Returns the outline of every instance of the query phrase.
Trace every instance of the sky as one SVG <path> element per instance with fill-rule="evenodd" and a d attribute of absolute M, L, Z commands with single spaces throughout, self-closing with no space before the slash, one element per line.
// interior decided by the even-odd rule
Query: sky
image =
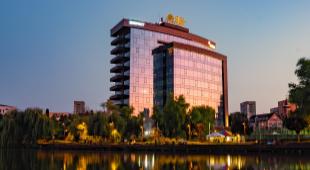
<path fill-rule="evenodd" d="M 270 0 L 253 1 L 241 0 L 227 1 L 221 0 L 211 1 L 207 0 L 195 1 L 178 0 L 162 1 L 140 1 L 136 0 L 124 1 L 95 0 L 91 1 L 79 0 L 51 0 L 29 0 L 25 1 L 11 0 L 0 0 L 0 104 L 4 104 L 16 106 L 20 109 L 32 107 L 48 108 L 52 111 L 62 111 L 73 112 L 73 100 L 84 100 L 89 109 L 100 110 L 100 103 L 106 101 L 111 94 L 109 79 L 111 75 L 109 70 L 112 66 L 109 62 L 112 57 L 110 53 L 111 45 L 110 29 L 123 18 L 137 19 L 142 21 L 157 22 L 169 13 L 184 17 L 187 25 L 191 32 L 215 41 L 217 45 L 217 51 L 226 55 L 228 59 L 229 112 L 240 111 L 240 102 L 248 100 L 256 100 L 257 113 L 267 113 L 271 107 L 277 106 L 277 101 L 284 99 L 288 96 L 288 83 L 297 81 L 294 71 L 299 58 L 310 56 L 310 9 L 310 1 Z"/>

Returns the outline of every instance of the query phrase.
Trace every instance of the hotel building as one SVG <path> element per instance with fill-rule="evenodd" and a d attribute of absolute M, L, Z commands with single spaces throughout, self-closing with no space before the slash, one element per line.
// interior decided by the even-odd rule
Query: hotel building
<path fill-rule="evenodd" d="M 173 74 L 165 80 L 174 81 L 167 83 L 174 95 L 184 94 L 186 100 L 191 106 L 200 105 L 208 105 L 214 108 L 218 114 L 218 119 L 222 120 L 222 125 L 228 126 L 228 102 L 227 79 L 227 57 L 214 51 L 215 46 L 215 42 L 189 32 L 189 29 L 178 25 L 162 21 L 158 23 L 153 23 L 143 22 L 135 20 L 124 19 L 111 29 L 111 36 L 114 38 L 110 44 L 114 47 L 110 53 L 115 56 L 111 60 L 113 67 L 109 70 L 113 75 L 110 80 L 113 84 L 110 90 L 116 92 L 110 98 L 115 104 L 122 105 L 129 105 L 135 108 L 134 114 L 136 115 L 142 111 L 146 111 L 152 114 L 152 110 L 154 103 L 163 105 L 165 99 L 159 97 L 159 83 L 153 81 L 158 79 L 156 72 L 154 77 L 154 70 L 161 69 L 160 65 L 155 68 L 153 64 L 159 61 L 156 59 L 171 47 L 173 50 L 172 58 L 174 58 L 173 64 L 168 67 L 173 70 Z M 184 88 L 181 84 L 185 84 Z"/>

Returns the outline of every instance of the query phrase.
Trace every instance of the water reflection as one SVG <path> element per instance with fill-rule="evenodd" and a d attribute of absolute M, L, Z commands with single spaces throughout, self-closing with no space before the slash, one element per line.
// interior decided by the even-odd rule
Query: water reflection
<path fill-rule="evenodd" d="M 262 169 L 310 169 L 310 156 L 290 155 L 225 155 L 181 154 L 169 154 L 147 153 L 118 153 L 75 151 L 70 152 L 66 151 L 46 151 L 24 150 L 0 150 L 0 169 L 8 169 L 13 170 L 26 169 L 30 169 L 34 170 L 38 169 L 59 170 L 126 170 L 130 169 L 135 170 L 193 170 L 216 169 L 232 170 L 237 169 L 251 169 L 255 170 Z"/>

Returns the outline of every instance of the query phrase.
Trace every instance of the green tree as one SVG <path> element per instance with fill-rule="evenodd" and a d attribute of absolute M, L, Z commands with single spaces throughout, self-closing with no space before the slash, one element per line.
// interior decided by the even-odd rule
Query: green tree
<path fill-rule="evenodd" d="M 297 141 L 300 142 L 300 132 L 308 126 L 308 123 L 302 118 L 295 115 L 289 117 L 284 120 L 284 125 L 287 129 L 295 131 L 297 135 Z"/>
<path fill-rule="evenodd" d="M 298 79 L 298 84 L 293 83 L 289 83 L 289 101 L 292 103 L 296 104 L 297 108 L 294 113 L 290 113 L 290 115 L 285 119 L 284 124 L 288 129 L 293 130 L 295 131 L 298 137 L 298 142 L 300 139 L 300 134 L 299 136 L 300 131 L 307 127 L 309 125 L 310 121 L 310 59 L 304 58 L 302 58 L 297 61 L 295 73 Z"/>
<path fill-rule="evenodd" d="M 116 128 L 119 133 L 120 133 L 121 137 L 123 137 L 125 130 L 126 126 L 126 122 L 124 118 L 121 116 L 119 112 L 113 112 L 111 116 L 110 117 L 110 123 L 113 124 L 113 127 Z"/>
<path fill-rule="evenodd" d="M 51 137 L 51 130 L 48 128 L 50 123 L 48 117 L 44 114 L 43 114 L 41 109 L 35 108 L 30 108 L 32 109 L 27 109 L 23 112 L 19 111 L 13 111 L 9 114 L 6 114 L 1 121 L 0 126 L 0 146 L 19 146 L 25 144 L 36 144 L 38 139 L 46 138 L 47 139 Z"/>
<path fill-rule="evenodd" d="M 231 129 L 231 132 L 235 134 L 241 134 L 245 135 L 249 133 L 249 125 L 247 117 L 248 116 L 244 114 L 239 112 L 236 112 L 229 115 L 229 121 Z"/>
<path fill-rule="evenodd" d="M 89 135 L 96 136 L 107 137 L 109 136 L 108 121 L 108 117 L 103 114 L 105 113 L 98 112 L 89 116 L 88 127 L 88 131 Z"/>
<path fill-rule="evenodd" d="M 213 126 L 215 119 L 215 111 L 212 107 L 206 106 L 195 106 L 191 108 L 190 113 L 191 130 L 196 132 L 197 134 L 200 139 L 203 139 L 206 134 L 209 134 L 209 125 L 210 127 L 210 131 L 213 127 Z"/>
<path fill-rule="evenodd" d="M 121 109 L 110 100 L 107 100 L 107 101 L 101 104 L 101 106 L 104 110 L 106 112 L 109 114 L 112 114 L 112 112 L 117 112 Z"/>
<path fill-rule="evenodd" d="M 298 84 L 292 83 L 289 84 L 289 100 L 291 103 L 295 103 L 297 106 L 297 113 L 305 119 L 310 123 L 310 73 L 310 59 L 302 58 L 297 62 L 295 73 L 297 75 L 299 82 Z"/>
<path fill-rule="evenodd" d="M 123 135 L 124 138 L 129 139 L 135 138 L 138 137 L 141 131 L 140 127 L 139 116 L 135 116 L 133 115 L 134 109 L 132 106 L 124 106 L 119 109 L 121 116 L 124 120 L 125 124 L 125 129 Z"/>
<path fill-rule="evenodd" d="M 189 105 L 185 100 L 184 96 L 182 95 L 179 96 L 174 98 L 172 94 L 170 94 L 163 110 L 163 121 L 164 127 L 165 128 L 161 129 L 164 133 L 165 136 L 171 137 L 175 137 L 179 136 L 184 137 L 185 135 L 185 123 L 187 110 L 189 106 Z"/>

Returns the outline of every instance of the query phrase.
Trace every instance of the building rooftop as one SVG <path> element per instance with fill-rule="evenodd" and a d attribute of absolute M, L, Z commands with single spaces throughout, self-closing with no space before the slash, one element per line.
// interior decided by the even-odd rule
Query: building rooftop
<path fill-rule="evenodd" d="M 189 29 L 187 28 L 172 24 L 165 22 L 156 23 L 152 23 L 124 18 L 116 25 L 111 29 L 111 36 L 117 36 L 118 33 L 123 27 L 134 28 L 142 29 L 151 31 L 158 32 L 175 36 L 194 41 L 198 42 L 204 45 L 213 49 L 215 48 L 216 44 L 214 41 L 210 40 L 195 34 L 190 33 Z"/>

